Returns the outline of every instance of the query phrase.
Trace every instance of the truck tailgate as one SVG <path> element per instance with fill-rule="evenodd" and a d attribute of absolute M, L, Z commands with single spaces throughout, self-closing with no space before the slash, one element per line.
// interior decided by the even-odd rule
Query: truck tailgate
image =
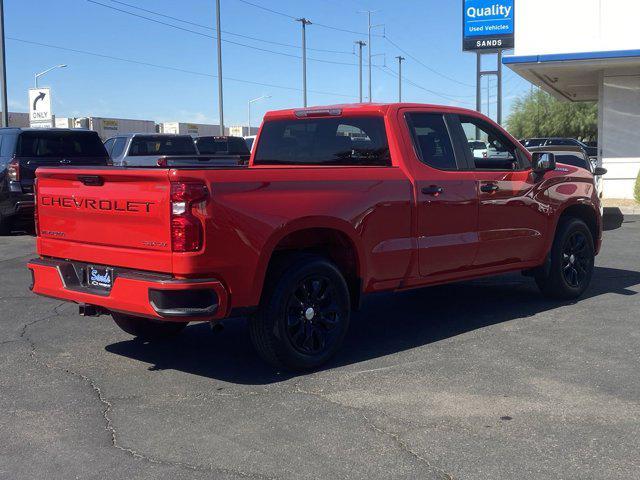
<path fill-rule="evenodd" d="M 46 168 L 37 170 L 37 209 L 39 228 L 39 255 L 137 269 L 171 272 L 172 266 L 170 219 L 170 184 L 167 170 L 100 168 Z"/>

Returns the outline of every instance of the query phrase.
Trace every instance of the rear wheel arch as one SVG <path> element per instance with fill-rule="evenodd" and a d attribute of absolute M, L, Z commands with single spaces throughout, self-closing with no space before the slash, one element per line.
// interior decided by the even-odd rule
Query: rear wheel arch
<path fill-rule="evenodd" d="M 264 248 L 255 280 L 255 288 L 260 298 L 264 295 L 269 279 L 280 274 L 287 265 L 302 255 L 311 255 L 324 257 L 335 265 L 344 277 L 348 284 L 353 306 L 358 305 L 362 288 L 362 280 L 365 275 L 365 265 L 358 239 L 355 235 L 342 225 L 338 226 L 334 224 L 319 226 L 318 222 L 312 222 L 305 225 L 299 225 L 295 228 L 290 228 L 270 240 L 268 248 Z"/>

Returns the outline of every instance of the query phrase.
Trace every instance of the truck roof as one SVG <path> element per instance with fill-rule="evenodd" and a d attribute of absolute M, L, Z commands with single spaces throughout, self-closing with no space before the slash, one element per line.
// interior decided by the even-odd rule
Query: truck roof
<path fill-rule="evenodd" d="M 265 120 L 271 120 L 281 118 L 299 118 L 313 112 L 321 113 L 335 111 L 340 111 L 339 115 L 355 114 L 359 115 L 366 114 L 384 115 L 393 110 L 397 110 L 401 108 L 422 108 L 427 110 L 444 111 L 451 113 L 457 113 L 465 115 L 477 113 L 472 110 L 450 106 L 431 104 L 409 103 L 352 103 L 350 104 L 338 104 L 289 109 L 270 111 L 265 114 Z"/>

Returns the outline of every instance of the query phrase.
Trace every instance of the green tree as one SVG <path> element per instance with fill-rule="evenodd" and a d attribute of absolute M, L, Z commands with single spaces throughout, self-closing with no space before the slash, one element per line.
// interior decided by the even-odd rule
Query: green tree
<path fill-rule="evenodd" d="M 590 102 L 561 102 L 540 89 L 523 96 L 516 101 L 507 122 L 507 128 L 511 134 L 518 138 L 545 137 L 563 137 L 576 138 L 584 140 L 597 140 L 597 104 Z"/>
<path fill-rule="evenodd" d="M 640 203 L 640 171 L 636 180 L 635 186 L 634 193 L 635 200 L 639 203 Z"/>

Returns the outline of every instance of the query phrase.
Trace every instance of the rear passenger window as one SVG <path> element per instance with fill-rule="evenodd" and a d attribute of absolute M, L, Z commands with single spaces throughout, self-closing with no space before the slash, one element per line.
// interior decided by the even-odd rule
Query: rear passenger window
<path fill-rule="evenodd" d="M 457 170 L 457 164 L 452 144 L 444 118 L 441 114 L 417 113 L 411 113 L 406 115 L 408 125 L 410 129 L 416 151 L 420 160 L 424 163 L 434 168 L 441 170 Z"/>
<path fill-rule="evenodd" d="M 296 164 L 301 165 L 338 165 L 389 166 L 391 162 L 383 117 L 331 117 L 294 120 L 277 120 L 264 122 L 254 161 L 256 165 Z"/>

